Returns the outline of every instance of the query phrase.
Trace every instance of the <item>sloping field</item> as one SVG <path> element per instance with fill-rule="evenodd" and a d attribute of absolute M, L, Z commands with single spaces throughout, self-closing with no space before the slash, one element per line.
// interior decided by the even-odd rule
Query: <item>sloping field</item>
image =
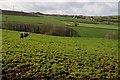
<path fill-rule="evenodd" d="M 73 27 L 74 27 L 74 23 L 77 22 L 78 24 L 78 26 L 87 27 L 99 28 L 112 29 L 118 29 L 118 26 L 116 25 L 117 26 L 113 25 L 102 24 L 102 22 L 98 24 L 92 24 L 94 23 L 98 23 L 98 22 L 85 19 L 79 19 L 81 18 L 77 19 L 68 17 L 62 17 L 48 16 L 43 16 L 43 15 L 40 17 L 36 17 L 24 16 L 20 16 L 6 15 L 1 16 L 3 17 L 3 21 L 5 21 L 10 22 L 8 21 L 12 22 L 16 22 L 31 23 L 48 23 L 58 25 L 66 25 L 70 23 L 72 24 L 69 24 Z"/>
<path fill-rule="evenodd" d="M 48 16 L 35 17 L 31 16 L 20 16 L 6 15 L 2 15 L 3 19 L 2 17 L 3 21 L 12 22 L 17 22 L 30 23 L 35 23 L 33 24 L 40 23 L 47 23 L 54 24 L 63 25 L 63 22 L 59 20 L 52 18 Z"/>
<path fill-rule="evenodd" d="M 91 21 L 89 20 L 81 19 L 77 19 L 68 17 L 64 17 L 48 16 L 44 16 L 42 15 L 41 17 L 37 17 L 23 16 L 19 16 L 7 15 L 3 15 L 3 21 L 8 22 L 19 23 L 23 23 L 21 22 L 30 24 L 34 23 L 32 24 L 47 23 L 57 25 L 61 25 L 63 26 L 68 25 L 68 27 L 72 27 L 74 29 L 78 32 L 80 36 L 84 37 L 88 37 L 101 38 L 106 38 L 106 36 L 110 36 L 110 39 L 117 39 L 118 33 L 118 26 L 113 25 L 99 24 L 93 24 L 89 23 Z M 75 22 L 79 22 L 78 25 L 78 27 L 74 27 Z"/>
<path fill-rule="evenodd" d="M 19 32 L 15 31 L 6 30 L 2 30 L 3 34 L 2 59 L 3 64 L 2 67 L 3 80 L 14 79 L 46 79 L 53 78 L 51 79 L 56 79 L 75 78 L 79 79 L 82 78 L 86 79 L 97 78 L 112 78 L 114 79 L 118 77 L 118 40 L 112 40 L 97 38 L 93 38 L 65 37 L 60 37 L 44 35 L 31 33 L 28 37 L 24 39 L 20 39 Z"/>

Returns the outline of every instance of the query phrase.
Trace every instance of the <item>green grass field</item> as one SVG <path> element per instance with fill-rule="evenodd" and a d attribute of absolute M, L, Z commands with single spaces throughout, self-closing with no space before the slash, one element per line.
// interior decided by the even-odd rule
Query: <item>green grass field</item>
<path fill-rule="evenodd" d="M 52 18 L 48 16 L 34 17 L 30 16 L 32 17 L 28 16 L 20 16 L 6 15 L 2 15 L 3 22 L 4 21 L 6 21 L 6 16 L 7 18 L 7 22 L 17 22 L 30 23 L 35 23 L 33 24 L 38 23 L 46 23 L 55 24 L 60 25 L 58 24 L 63 25 L 63 22 L 59 20 Z"/>
<path fill-rule="evenodd" d="M 6 30 L 2 30 L 3 39 L 2 46 L 2 63 L 3 61 L 2 69 L 3 79 L 7 80 L 12 78 L 13 79 L 28 79 L 32 78 L 33 79 L 48 78 L 52 78 L 57 79 L 57 78 L 61 79 L 68 78 L 79 78 L 77 79 L 83 78 L 87 79 L 94 78 L 112 78 L 114 79 L 118 77 L 118 40 L 113 40 L 98 38 L 70 37 L 65 37 L 51 36 L 39 34 L 30 33 L 28 37 L 24 39 L 20 39 L 19 32 L 15 31 Z"/>
<path fill-rule="evenodd" d="M 31 33 L 30 34 L 27 38 L 21 39 L 20 40 L 20 35 L 19 31 L 8 30 L 0 30 L 1 31 L 2 31 L 2 55 L 0 55 L 0 60 L 2 57 L 2 68 L 3 80 L 16 79 L 24 80 L 25 79 L 48 79 L 50 78 L 55 79 L 76 78 L 78 79 L 83 78 L 87 79 L 98 78 L 112 78 L 114 79 L 118 77 L 118 62 L 119 64 L 118 57 L 118 26 L 117 26 L 110 24 L 106 24 L 99 22 L 89 20 L 85 19 L 77 19 L 68 17 L 48 16 L 35 17 L 25 16 L 1 15 L 3 16 L 2 20 L 5 22 L 10 22 L 24 24 L 24 23 L 31 24 L 37 24 L 41 23 L 54 24 L 55 28 L 57 26 L 55 25 L 66 26 L 72 28 L 79 33 L 80 37 L 70 37 L 52 36 L 43 34 L 39 34 Z M 78 24 L 77 28 L 74 26 L 76 21 Z M 117 19 L 113 15 L 112 19 Z M 19 29 L 19 26 L 14 26 Z M 30 27 L 34 27 L 32 26 L 30 25 Z M 50 25 L 45 25 L 48 26 Z"/>
<path fill-rule="evenodd" d="M 31 23 L 48 23 L 58 25 L 65 25 L 71 23 L 73 24 L 70 26 L 74 26 L 74 22 L 76 22 L 80 25 L 77 26 L 90 27 L 98 28 L 113 29 L 118 29 L 118 26 L 113 25 L 101 24 L 103 23 L 95 24 L 91 24 L 91 22 L 95 23 L 99 23 L 98 22 L 85 19 L 79 19 L 81 18 L 77 19 L 68 17 L 63 17 L 49 16 L 34 17 L 26 16 L 20 16 L 6 15 L 2 15 L 3 19 L 2 17 L 3 21 L 6 21 L 6 16 L 7 18 L 8 23 L 9 21 L 12 22 L 16 22 Z"/>
<path fill-rule="evenodd" d="M 112 39 L 118 39 L 118 31 L 116 30 L 102 29 L 91 28 L 85 27 L 73 27 L 73 29 L 74 29 L 78 32 L 81 37 L 85 37 L 94 38 L 107 38 L 105 36 L 110 33 L 115 33 L 115 36 L 112 37 Z"/>
<path fill-rule="evenodd" d="M 24 22 L 30 22 L 35 23 L 44 22 L 42 23 L 46 22 L 48 23 L 52 23 L 56 24 L 54 23 L 67 22 L 73 22 L 77 21 L 78 23 L 78 21 L 85 22 L 83 21 L 87 22 L 91 22 L 90 21 L 81 19 L 76 19 L 68 17 L 62 17 L 48 16 L 35 17 L 25 16 L 20 16 L 6 15 L 2 15 L 3 19 L 3 21 L 6 21 L 6 17 L 7 17 L 7 21 L 11 21 Z"/>
<path fill-rule="evenodd" d="M 80 34 L 80 36 L 84 37 L 88 37 L 101 38 L 105 38 L 106 35 L 110 33 L 115 33 L 115 36 L 111 39 L 117 39 L 118 30 L 118 26 L 113 25 L 99 24 L 93 24 L 87 23 L 85 22 L 90 22 L 90 19 L 89 21 L 84 19 L 77 19 L 68 17 L 64 17 L 48 16 L 35 17 L 25 16 L 13 16 L 9 15 L 3 15 L 3 21 L 6 21 L 6 16 L 7 16 L 7 21 L 9 22 L 13 22 L 22 23 L 20 22 L 26 23 L 30 23 L 31 25 L 31 23 L 35 24 L 40 23 L 47 23 L 57 25 L 61 25 L 63 26 L 68 25 L 75 30 Z M 78 21 L 76 22 L 80 21 L 80 23 L 78 23 L 78 27 L 74 27 L 74 22 Z"/>
<path fill-rule="evenodd" d="M 98 28 L 109 29 L 113 29 L 117 30 L 118 28 L 118 26 L 111 25 L 101 24 L 91 24 L 79 23 L 79 25 L 77 26 L 88 27 Z"/>

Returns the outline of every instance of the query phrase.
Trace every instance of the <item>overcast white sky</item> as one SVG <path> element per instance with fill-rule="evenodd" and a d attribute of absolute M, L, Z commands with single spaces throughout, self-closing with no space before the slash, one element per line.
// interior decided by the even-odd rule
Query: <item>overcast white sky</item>
<path fill-rule="evenodd" d="M 1 0 L 0 1 L 0 9 L 11 10 L 13 10 L 13 6 L 14 6 L 14 10 L 19 11 L 35 12 L 40 12 L 50 14 L 66 14 L 81 15 L 91 15 L 98 16 L 102 15 L 100 16 L 107 15 L 118 15 L 118 1 L 120 0 L 3 0 L 5 1 Z"/>

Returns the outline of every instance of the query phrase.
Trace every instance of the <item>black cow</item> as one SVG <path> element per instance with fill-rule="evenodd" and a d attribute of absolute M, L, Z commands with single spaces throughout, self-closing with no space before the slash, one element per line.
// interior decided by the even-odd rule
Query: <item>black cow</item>
<path fill-rule="evenodd" d="M 27 32 L 20 32 L 20 38 L 23 38 L 28 36 L 30 34 Z"/>

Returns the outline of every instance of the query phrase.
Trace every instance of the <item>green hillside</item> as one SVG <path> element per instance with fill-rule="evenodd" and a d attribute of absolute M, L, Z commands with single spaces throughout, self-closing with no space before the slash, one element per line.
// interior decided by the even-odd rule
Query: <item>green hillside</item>
<path fill-rule="evenodd" d="M 30 35 L 25 39 L 20 39 L 19 32 L 15 31 L 7 30 L 2 30 L 3 39 L 2 44 L 2 63 L 3 61 L 2 69 L 3 79 L 7 80 L 10 79 L 40 79 L 40 78 L 45 79 L 49 79 L 50 78 L 55 79 L 76 78 L 82 78 L 86 79 L 97 78 L 117 78 L 118 76 L 118 49 L 118 40 L 113 40 L 98 38 L 90 38 L 70 37 L 65 37 L 49 36 L 47 35 L 30 33 Z"/>
<path fill-rule="evenodd" d="M 109 16 L 107 17 L 95 16 L 93 21 L 87 15 L 85 19 L 81 18 L 64 17 L 58 16 L 39 15 L 39 18 L 38 16 L 28 15 L 26 13 L 22 14 L 24 16 L 21 16 L 16 11 L 16 15 L 2 15 L 2 30 L 0 29 L 2 33 L 2 55 L 0 55 L 0 57 L 2 64 L 2 76 L 3 80 L 25 80 L 54 79 L 52 80 L 61 79 L 61 80 L 68 79 L 89 79 L 89 80 L 93 79 L 110 78 L 114 79 L 118 78 L 118 73 L 119 69 L 118 62 L 119 64 L 118 55 L 118 24 L 117 22 L 113 22 L 110 20 L 117 20 L 117 16 Z M 30 33 L 28 37 L 26 38 L 20 38 L 20 32 L 23 32 L 22 31 Z M 103 18 L 108 18 L 108 21 L 97 21 L 99 20 L 103 20 Z M 15 14 L 14 10 L 13 13 Z"/>
<path fill-rule="evenodd" d="M 2 15 L 3 19 L 2 17 L 3 21 L 6 21 L 7 18 L 7 22 L 16 22 L 29 23 L 44 23 L 57 24 L 61 24 L 62 26 L 63 22 L 62 21 L 52 18 L 48 16 L 35 17 L 29 16 L 21 16 L 7 15 Z"/>
<path fill-rule="evenodd" d="M 46 16 L 42 15 L 41 17 L 37 17 L 25 16 L 19 16 L 7 15 L 3 15 L 3 22 L 5 22 L 6 24 L 6 22 L 21 23 L 22 26 L 22 23 L 33 24 L 39 24 L 44 23 L 55 25 L 53 26 L 59 25 L 64 27 L 67 26 L 72 28 L 78 32 L 80 36 L 84 37 L 88 37 L 101 38 L 106 38 L 106 35 L 108 35 L 112 36 L 110 35 L 114 36 L 110 39 L 117 39 L 118 33 L 118 27 L 117 25 L 105 24 L 92 21 L 87 19 L 83 19 L 79 18 L 79 19 L 68 17 L 51 16 Z M 76 28 L 75 26 L 75 22 L 77 22 L 78 26 Z M 45 26 L 46 28 L 46 25 Z"/>

